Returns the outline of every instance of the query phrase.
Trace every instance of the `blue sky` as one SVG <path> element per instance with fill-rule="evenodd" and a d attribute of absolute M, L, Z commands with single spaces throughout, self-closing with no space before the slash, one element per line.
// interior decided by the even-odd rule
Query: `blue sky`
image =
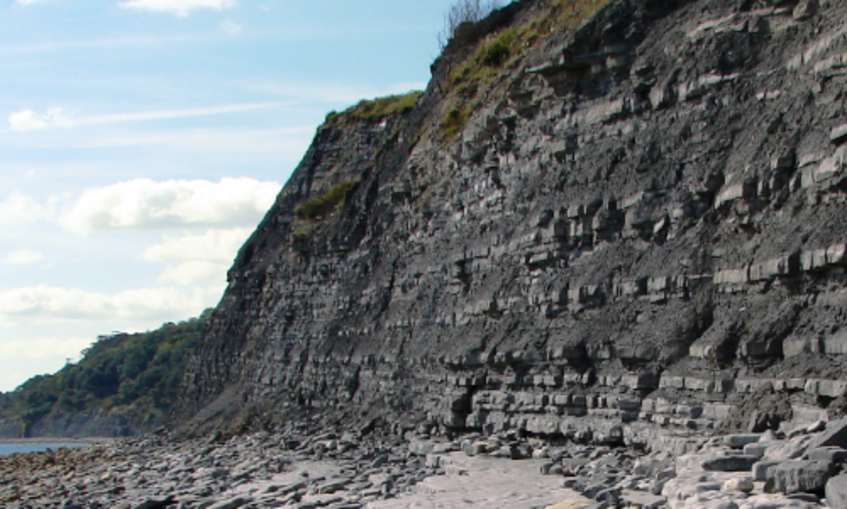
<path fill-rule="evenodd" d="M 187 319 L 216 304 L 225 285 L 225 274 L 239 246 L 257 224 L 304 153 L 318 125 L 329 111 L 346 109 L 358 100 L 423 88 L 438 50 L 436 35 L 453 0 L 420 2 L 377 0 L 61 0 L 0 0 L 0 205 L 0 391 L 8 391 L 35 374 L 54 372 L 103 333 L 150 330 L 165 322 Z"/>

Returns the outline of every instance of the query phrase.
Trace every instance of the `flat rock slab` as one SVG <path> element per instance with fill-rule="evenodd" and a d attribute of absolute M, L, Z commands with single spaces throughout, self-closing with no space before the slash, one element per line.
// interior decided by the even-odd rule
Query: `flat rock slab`
<path fill-rule="evenodd" d="M 702 464 L 703 469 L 710 471 L 734 472 L 745 471 L 750 471 L 755 463 L 760 460 L 757 456 L 742 454 L 734 454 L 736 455 L 717 456 L 705 460 Z"/>
<path fill-rule="evenodd" d="M 828 423 L 825 431 L 819 436 L 813 439 L 807 449 L 813 449 L 830 446 L 835 446 L 847 449 L 847 417 Z"/>
<path fill-rule="evenodd" d="M 746 445 L 759 442 L 761 438 L 761 434 L 734 434 L 732 435 L 728 435 L 724 437 L 724 443 L 728 446 L 734 449 L 742 449 Z"/>
<path fill-rule="evenodd" d="M 771 492 L 795 493 L 799 492 L 824 493 L 827 482 L 832 475 L 832 465 L 826 462 L 797 460 L 785 462 L 767 470 L 767 481 L 772 484 Z"/>

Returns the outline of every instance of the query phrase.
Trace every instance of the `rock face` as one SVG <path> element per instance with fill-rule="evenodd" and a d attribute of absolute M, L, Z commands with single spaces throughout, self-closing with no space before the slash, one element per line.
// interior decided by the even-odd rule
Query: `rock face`
<path fill-rule="evenodd" d="M 229 271 L 229 286 L 186 377 L 187 393 L 180 410 L 201 430 L 231 421 L 237 413 L 272 421 L 312 412 L 339 423 L 496 433 L 507 429 L 614 445 L 648 443 L 656 427 L 697 435 L 725 420 L 741 431 L 752 432 L 827 418 L 824 407 L 845 393 L 847 222 L 845 198 L 847 3 L 831 1 L 635 0 L 611 2 L 575 28 L 570 22 L 530 39 L 500 67 L 483 68 L 487 81 L 464 87 L 477 43 L 509 25 L 521 36 L 554 6 L 527 0 L 512 4 L 476 27 L 466 27 L 433 65 L 433 80 L 412 111 L 368 121 L 336 116 L 319 130 L 311 149 Z M 307 221 L 294 209 L 346 182 L 353 182 L 339 207 Z"/>

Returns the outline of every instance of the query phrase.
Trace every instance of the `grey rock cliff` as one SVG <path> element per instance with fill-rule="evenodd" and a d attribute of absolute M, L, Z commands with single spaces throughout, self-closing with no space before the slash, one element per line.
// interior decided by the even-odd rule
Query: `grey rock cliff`
<path fill-rule="evenodd" d="M 475 27 L 465 27 L 433 67 L 433 80 L 412 111 L 373 121 L 335 120 L 319 129 L 313 145 L 230 270 L 228 288 L 188 374 L 182 416 L 194 415 L 195 430 L 220 426 L 249 410 L 269 422 L 310 414 L 329 422 L 364 425 L 381 416 L 397 429 L 498 431 L 508 429 L 616 443 L 646 443 L 656 427 L 699 435 L 721 424 L 754 432 L 841 412 L 845 394 L 847 223 L 845 76 L 847 69 L 847 5 L 838 1 L 631 0 L 612 2 L 575 29 L 559 28 L 533 42 L 468 99 L 451 89 L 452 70 L 471 54 L 478 39 L 505 26 L 523 27 L 547 8 L 546 2 L 518 1 Z M 356 181 L 338 211 L 317 220 L 297 219 L 294 207 L 346 181 Z M 456 138 L 445 137 L 442 127 L 452 108 L 474 105 Z"/>

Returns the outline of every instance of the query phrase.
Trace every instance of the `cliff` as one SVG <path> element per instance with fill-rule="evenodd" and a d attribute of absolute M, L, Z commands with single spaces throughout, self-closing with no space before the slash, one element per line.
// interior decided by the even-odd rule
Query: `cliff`
<path fill-rule="evenodd" d="M 229 286 L 187 370 L 179 414 L 194 432 L 310 419 L 364 429 L 377 425 L 425 431 L 522 429 L 528 433 L 643 444 L 658 426 L 682 434 L 707 432 L 720 425 L 758 430 L 843 412 L 847 243 L 845 191 L 847 5 L 832 0 L 523 1 L 497 11 L 476 26 L 463 25 L 432 68 L 433 80 L 412 107 L 370 115 L 347 113 L 331 116 L 261 224 L 241 250 L 229 274 Z"/>

